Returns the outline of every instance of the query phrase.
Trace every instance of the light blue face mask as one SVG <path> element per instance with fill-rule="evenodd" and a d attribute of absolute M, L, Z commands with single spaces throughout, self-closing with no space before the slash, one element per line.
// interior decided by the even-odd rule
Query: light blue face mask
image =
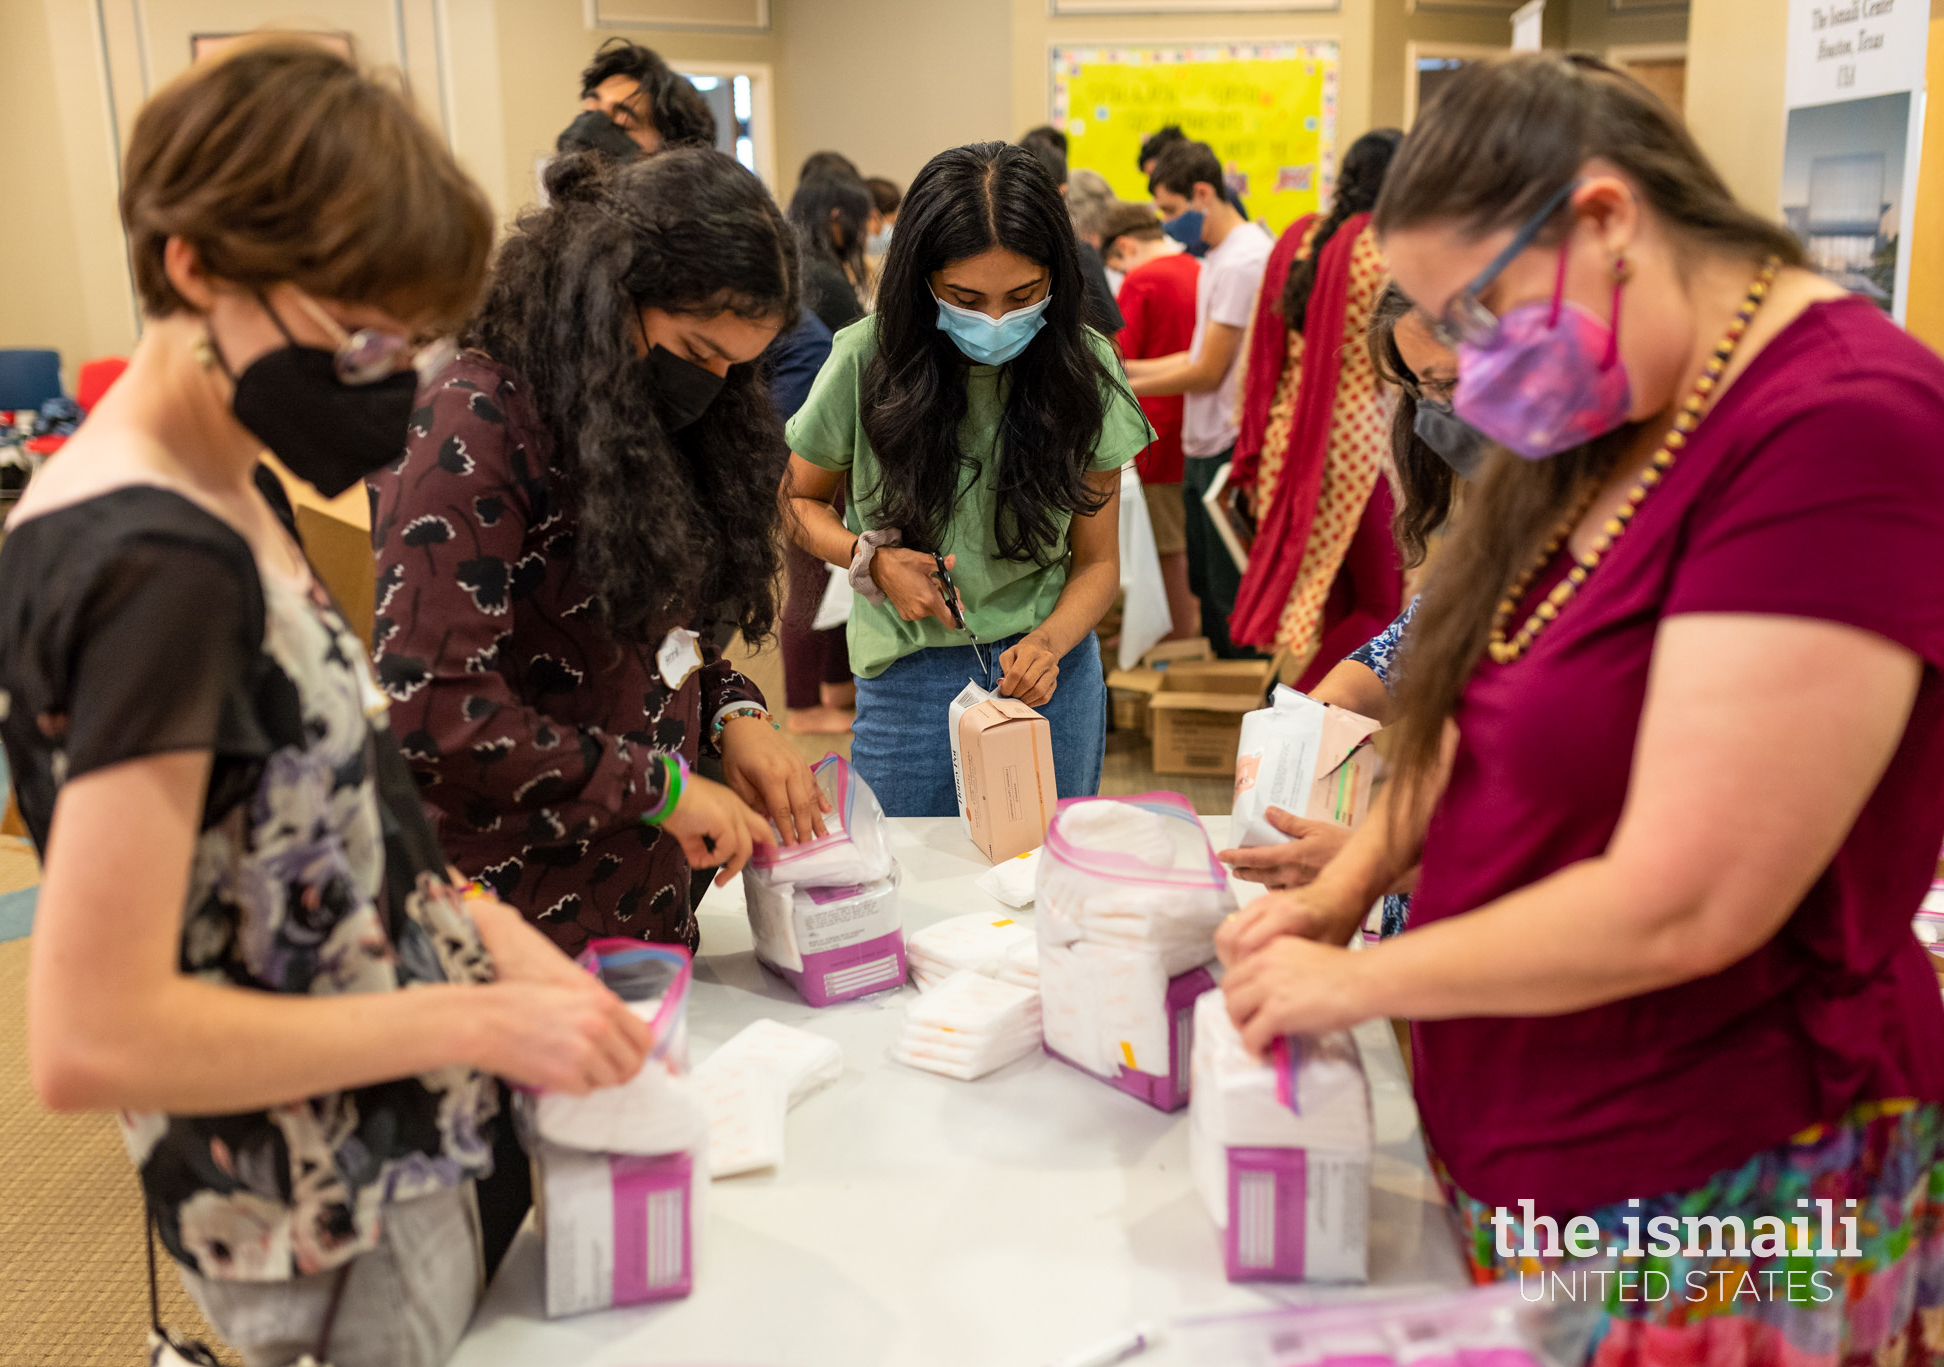
<path fill-rule="evenodd" d="M 883 256 L 888 251 L 892 234 L 892 229 L 889 225 L 878 231 L 867 235 L 865 250 L 867 255 Z"/>
<path fill-rule="evenodd" d="M 996 319 L 982 312 L 937 300 L 939 311 L 937 327 L 948 335 L 962 352 L 976 363 L 988 365 L 1004 364 L 1020 354 L 1044 324 L 1046 310 L 1050 302 L 1050 293 L 1035 304 L 1011 311 Z"/>

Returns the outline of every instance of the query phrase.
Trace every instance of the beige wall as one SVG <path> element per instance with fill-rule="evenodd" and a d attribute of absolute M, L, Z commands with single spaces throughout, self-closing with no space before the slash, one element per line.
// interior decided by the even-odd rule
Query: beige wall
<path fill-rule="evenodd" d="M 61 100 L 46 13 L 40 2 L 0 3 L 0 50 L 10 54 L 8 77 L 0 82 L 0 159 L 12 188 L 7 212 L 0 214 L 0 262 L 7 263 L 0 279 L 0 346 L 49 346 L 60 350 L 70 369 L 95 351 L 86 310 L 77 296 L 82 261 L 74 238 L 70 180 L 62 133 Z"/>
<path fill-rule="evenodd" d="M 1409 10 L 1401 3 L 1378 2 L 1373 9 L 1373 60 L 1371 78 L 1371 127 L 1406 127 L 1410 112 L 1407 90 L 1415 82 L 1414 44 L 1467 48 L 1507 48 L 1510 40 L 1510 24 L 1503 16 Z"/>
<path fill-rule="evenodd" d="M 1686 113 L 1689 129 L 1737 195 L 1747 206 L 1779 218 L 1780 181 L 1786 128 L 1785 75 L 1787 6 L 1779 0 L 1693 0 L 1690 10 Z"/>
<path fill-rule="evenodd" d="M 780 139 L 778 190 L 787 200 L 803 158 L 817 150 L 838 150 L 852 158 L 866 175 L 884 175 L 906 186 L 930 157 L 948 147 L 984 140 L 1010 140 L 1045 115 L 1014 125 L 1010 0 L 775 0 L 775 23 L 789 86 L 777 104 Z"/>
<path fill-rule="evenodd" d="M 1688 16 L 1683 12 L 1646 13 L 1626 15 L 1611 14 L 1608 0 L 1569 0 L 1565 19 L 1565 44 L 1569 49 L 1604 57 L 1611 46 L 1618 45 L 1681 43 L 1687 38 Z M 1785 0 L 1769 0 L 1776 9 L 1786 8 Z M 1548 0 L 1548 11 L 1564 0 Z"/>

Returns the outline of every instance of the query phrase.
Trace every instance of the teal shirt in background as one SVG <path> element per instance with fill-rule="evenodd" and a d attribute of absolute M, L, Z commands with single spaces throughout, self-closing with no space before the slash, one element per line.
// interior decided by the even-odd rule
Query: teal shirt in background
<path fill-rule="evenodd" d="M 968 628 L 984 642 L 1034 630 L 1051 614 L 1067 581 L 1070 556 L 1063 548 L 1071 515 L 1057 516 L 1062 554 L 1049 565 L 1000 559 L 997 536 L 999 444 L 1006 391 L 1005 366 L 966 365 L 967 411 L 959 432 L 961 450 L 978 457 L 977 474 L 962 491 L 945 531 L 940 553 L 957 556 L 953 576 L 964 603 Z M 804 404 L 785 426 L 791 451 L 817 467 L 850 475 L 845 524 L 854 532 L 882 527 L 875 492 L 882 470 L 863 428 L 860 400 L 862 374 L 876 347 L 876 320 L 868 317 L 836 333 L 829 357 Z M 965 645 L 968 637 L 934 619 L 905 622 L 889 602 L 875 606 L 860 597 L 855 601 L 846 631 L 852 668 L 860 676 L 873 679 L 898 659 L 927 647 Z M 1105 419 L 1089 465 L 1096 471 L 1118 470 L 1153 441 L 1153 431 L 1123 381 L 1104 384 Z M 1088 328 L 1085 337 L 1114 377 L 1122 374 L 1119 358 L 1106 338 Z"/>

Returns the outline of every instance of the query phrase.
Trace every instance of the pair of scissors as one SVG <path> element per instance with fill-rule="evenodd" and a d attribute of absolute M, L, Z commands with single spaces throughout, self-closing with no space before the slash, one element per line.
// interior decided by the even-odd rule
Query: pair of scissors
<path fill-rule="evenodd" d="M 982 671 L 989 672 L 989 667 L 976 635 L 967 625 L 953 578 L 942 554 L 934 551 L 935 573 L 941 584 L 944 598 L 956 628 L 966 632 L 971 642 Z"/>

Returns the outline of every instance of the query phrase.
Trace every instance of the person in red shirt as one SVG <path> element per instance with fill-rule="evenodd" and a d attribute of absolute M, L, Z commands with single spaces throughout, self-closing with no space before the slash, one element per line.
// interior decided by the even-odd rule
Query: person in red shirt
<path fill-rule="evenodd" d="M 1803 247 L 1778 224 L 1739 205 L 1675 116 L 1639 83 L 1593 59 L 1530 52 L 1458 71 L 1398 150 L 1374 222 L 1394 279 L 1458 354 L 1453 416 L 1497 443 L 1449 533 L 1404 649 L 1385 800 L 1310 888 L 1261 898 L 1218 933 L 1228 1006 L 1251 1047 L 1386 1015 L 1412 1021 L 1415 1099 L 1478 1279 L 1510 1279 L 1542 1268 L 1566 1283 L 1595 1266 L 1664 1278 L 1661 1297 L 1606 1294 L 1592 1366 L 1937 1364 L 1944 1351 L 1944 1003 L 1910 922 L 1931 884 L 1944 824 L 1944 362 L 1869 303 L 1804 268 Z M 1355 955 L 1340 949 L 1374 897 L 1421 863 L 1408 930 Z"/>
<path fill-rule="evenodd" d="M 1122 203 L 1111 209 L 1103 229 L 1102 256 L 1108 268 L 1124 276 L 1116 299 L 1126 324 L 1116 339 L 1125 358 L 1155 358 L 1189 350 L 1193 337 L 1199 262 L 1165 234 L 1157 213 L 1145 204 Z M 1156 540 L 1173 626 L 1167 640 L 1198 635 L 1199 604 L 1189 585 L 1184 507 L 1181 488 L 1185 468 L 1182 443 L 1183 395 L 1146 397 L 1138 400 L 1157 437 L 1136 461 Z"/>

